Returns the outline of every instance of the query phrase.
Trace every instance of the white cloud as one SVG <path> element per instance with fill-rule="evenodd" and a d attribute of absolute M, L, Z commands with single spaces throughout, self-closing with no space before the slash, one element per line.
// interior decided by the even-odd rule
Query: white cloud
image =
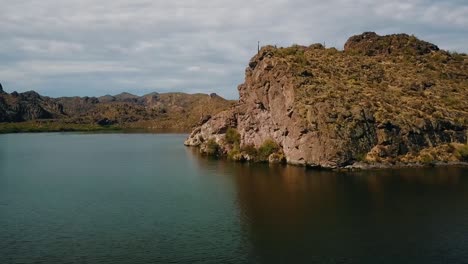
<path fill-rule="evenodd" d="M 86 61 L 82 62 L 78 61 L 25 61 L 18 64 L 18 68 L 23 70 L 25 72 L 37 75 L 47 76 L 52 75 L 77 74 L 90 73 L 98 73 L 107 72 L 111 73 L 132 72 L 137 72 L 141 70 L 137 68 L 121 65 L 115 62 L 107 61 Z"/>
<path fill-rule="evenodd" d="M 75 43 L 57 40 L 38 39 L 24 38 L 14 38 L 13 42 L 19 50 L 26 52 L 37 53 L 42 53 L 59 54 L 75 52 L 79 52 L 83 51 L 83 46 L 79 43 Z"/>
<path fill-rule="evenodd" d="M 191 66 L 187 68 L 187 71 L 192 72 L 198 72 L 202 69 L 201 68 L 200 66 Z"/>

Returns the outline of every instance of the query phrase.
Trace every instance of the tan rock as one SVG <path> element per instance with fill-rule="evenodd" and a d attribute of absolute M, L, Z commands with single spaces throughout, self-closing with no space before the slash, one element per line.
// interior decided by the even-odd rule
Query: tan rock
<path fill-rule="evenodd" d="M 228 127 L 236 128 L 241 136 L 241 145 L 253 144 L 257 149 L 265 140 L 273 139 L 281 148 L 288 163 L 292 164 L 331 168 L 344 167 L 366 158 L 373 160 L 397 157 L 412 152 L 418 152 L 425 148 L 453 142 L 465 143 L 467 139 L 468 110 L 468 80 L 456 76 L 468 76 L 467 56 L 461 61 L 457 58 L 444 62 L 444 67 L 433 66 L 441 62 L 433 56 L 447 56 L 447 52 L 438 50 L 436 46 L 407 35 L 380 36 L 367 33 L 350 38 L 345 51 L 299 46 L 284 48 L 264 47 L 251 60 L 245 72 L 245 82 L 238 86 L 240 98 L 238 103 L 231 109 L 215 116 L 198 128 L 194 130 L 185 143 L 194 146 L 212 137 L 221 142 Z M 390 83 L 397 87 L 410 87 L 417 80 L 430 75 L 435 79 L 431 81 L 431 97 L 421 100 L 421 91 L 393 88 Z M 366 42 L 370 40 L 391 44 L 390 49 L 378 50 L 376 45 Z M 443 68 L 451 73 L 450 77 L 440 78 L 442 73 L 434 70 Z M 372 49 L 372 57 L 364 51 L 366 47 Z M 403 45 L 407 39 L 410 46 Z M 447 90 L 448 85 L 455 88 Z"/>

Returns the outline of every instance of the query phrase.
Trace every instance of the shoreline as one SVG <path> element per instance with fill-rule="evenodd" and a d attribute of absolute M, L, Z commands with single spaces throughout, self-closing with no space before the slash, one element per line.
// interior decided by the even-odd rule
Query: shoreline
<path fill-rule="evenodd" d="M 74 129 L 52 130 L 33 130 L 11 131 L 0 131 L 0 135 L 25 134 L 60 133 L 86 133 L 109 134 L 117 133 L 126 134 L 182 134 L 186 135 L 190 132 L 185 131 L 166 129 L 147 129 L 119 128 L 117 129 L 100 129 L 86 130 Z"/>
<path fill-rule="evenodd" d="M 341 167 L 332 167 L 316 166 L 307 164 L 284 161 L 285 162 L 270 162 L 266 160 L 260 161 L 237 160 L 233 160 L 224 155 L 216 156 L 200 153 L 200 147 L 187 145 L 185 146 L 198 154 L 203 158 L 210 158 L 218 160 L 224 160 L 228 162 L 251 164 L 262 164 L 270 166 L 285 166 L 302 167 L 309 170 L 326 171 L 354 171 L 377 170 L 405 169 L 408 168 L 422 168 L 445 167 L 468 167 L 468 162 L 462 161 L 435 161 L 427 163 L 415 162 L 401 162 L 401 161 L 393 163 L 387 162 L 358 162 Z"/>
<path fill-rule="evenodd" d="M 19 123 L 0 123 L 0 135 L 4 134 L 49 133 L 72 133 L 76 132 L 91 133 L 126 133 L 163 134 L 189 134 L 189 131 L 181 129 L 159 128 L 132 128 L 116 126 L 110 126 L 106 127 L 93 124 L 65 124 L 51 123 L 58 127 L 40 126 L 27 126 L 32 123 L 27 122 L 23 123 Z M 254 164 L 262 164 L 286 166 L 302 167 L 313 170 L 348 171 L 373 170 L 401 169 L 410 168 L 452 167 L 468 167 L 468 162 L 460 161 L 433 161 L 428 163 L 412 162 L 407 163 L 403 162 L 397 162 L 393 163 L 387 162 L 358 162 L 342 167 L 330 167 L 316 166 L 285 161 L 284 163 L 261 161 L 243 161 L 231 160 L 224 156 L 219 156 L 215 159 L 224 159 L 230 162 Z M 186 146 L 195 149 L 199 149 L 198 147 L 190 146 Z"/>
<path fill-rule="evenodd" d="M 420 163 L 405 163 L 399 162 L 394 164 L 388 163 L 364 163 L 360 162 L 340 168 L 334 169 L 335 170 L 355 171 L 364 170 L 396 169 L 413 168 L 420 168 L 443 167 L 468 167 L 468 162 L 459 161 L 455 162 L 452 161 L 448 162 L 440 161 L 436 161 L 428 164 Z"/>
<path fill-rule="evenodd" d="M 66 132 L 105 132 L 120 131 L 123 129 L 116 127 L 93 127 L 95 126 L 88 127 L 66 126 L 61 126 L 52 128 L 39 126 L 37 127 L 25 127 L 13 125 L 6 125 L 0 124 L 0 134 L 8 134 L 31 133 L 43 133 Z M 17 123 L 12 123 L 15 124 Z"/>
<path fill-rule="evenodd" d="M 13 122 L 11 123 L 5 122 L 0 124 L 0 134 L 36 133 L 44 133 L 67 132 L 87 132 L 110 133 L 114 132 L 131 133 L 135 133 L 139 132 L 144 133 L 181 133 L 186 134 L 190 133 L 187 129 L 169 128 L 156 128 L 134 127 L 118 126 L 120 125 L 103 126 L 96 124 L 75 124 L 55 122 Z"/>

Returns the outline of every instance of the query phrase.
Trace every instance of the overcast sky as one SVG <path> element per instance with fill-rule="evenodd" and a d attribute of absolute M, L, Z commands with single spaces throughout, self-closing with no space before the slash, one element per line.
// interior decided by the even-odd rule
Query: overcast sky
<path fill-rule="evenodd" d="M 237 85 L 243 82 L 245 68 L 249 60 L 256 52 L 258 39 L 262 44 L 286 46 L 296 43 L 306 45 L 318 42 L 341 49 L 349 36 L 367 31 L 374 31 L 380 34 L 405 32 L 436 44 L 441 48 L 453 51 L 468 52 L 468 0 L 435 1 L 431 0 L 406 0 L 402 1 L 374 0 L 272 0 L 266 1 L 248 0 L 200 0 L 196 1 L 114 0 L 0 0 L 0 81 L 7 92 L 33 90 L 49 96 L 95 96 L 118 93 L 125 91 L 140 95 L 155 91 L 159 92 L 178 91 L 190 93 L 208 93 L 215 92 L 227 98 L 237 99 Z"/>

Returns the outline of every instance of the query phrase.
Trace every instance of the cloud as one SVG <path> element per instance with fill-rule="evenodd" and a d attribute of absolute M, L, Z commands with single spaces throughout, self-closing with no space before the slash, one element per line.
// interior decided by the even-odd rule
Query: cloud
<path fill-rule="evenodd" d="M 140 71 L 140 69 L 117 64 L 113 62 L 105 61 L 30 61 L 26 62 L 22 62 L 18 63 L 18 68 L 27 73 L 34 75 L 46 76 L 75 74 L 92 73 L 100 73 L 102 72 L 107 73 L 136 72 Z"/>
<path fill-rule="evenodd" d="M 463 0 L 438 1 L 428 0 L 385 1 L 381 0 L 330 0 L 326 1 L 308 0 L 272 0 L 268 1 L 250 0 L 229 1 L 225 0 L 191 0 L 173 1 L 151 0 L 41 0 L 24 0 L 18 1 L 0 0 L 0 80 L 7 90 L 27 90 L 34 89 L 51 96 L 72 95 L 97 95 L 127 91 L 138 93 L 153 91 L 192 91 L 209 93 L 214 92 L 229 98 L 237 98 L 237 85 L 243 81 L 244 70 L 249 60 L 256 53 L 257 43 L 285 46 L 295 43 L 306 44 L 318 42 L 341 48 L 348 37 L 366 31 L 375 31 L 381 34 L 405 32 L 434 43 L 445 49 L 467 52 L 468 34 L 468 3 Z"/>
<path fill-rule="evenodd" d="M 62 54 L 74 52 L 79 52 L 83 50 L 83 46 L 79 43 L 74 43 L 57 40 L 49 39 L 37 39 L 19 38 L 15 38 L 11 40 L 15 46 L 20 50 L 27 53 L 35 53 L 42 54 L 47 53 L 51 55 L 56 54 Z"/>

